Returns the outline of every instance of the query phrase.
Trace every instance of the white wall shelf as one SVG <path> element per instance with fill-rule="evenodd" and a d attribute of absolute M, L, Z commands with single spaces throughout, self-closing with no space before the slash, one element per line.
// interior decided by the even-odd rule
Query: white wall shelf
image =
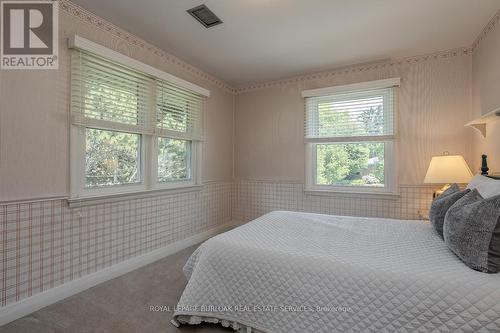
<path fill-rule="evenodd" d="M 487 125 L 497 121 L 500 120 L 500 108 L 497 109 L 492 111 L 486 114 L 481 117 L 470 122 L 465 125 L 466 126 L 472 127 L 479 131 L 485 139 L 487 135 Z"/>

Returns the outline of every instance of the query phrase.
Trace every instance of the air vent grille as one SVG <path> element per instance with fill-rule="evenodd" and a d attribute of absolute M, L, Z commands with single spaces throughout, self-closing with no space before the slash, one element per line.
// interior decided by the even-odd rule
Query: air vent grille
<path fill-rule="evenodd" d="M 223 23 L 222 20 L 217 17 L 206 5 L 202 4 L 202 5 L 187 10 L 187 12 L 200 22 L 203 25 L 207 28 L 213 27 L 214 26 Z"/>

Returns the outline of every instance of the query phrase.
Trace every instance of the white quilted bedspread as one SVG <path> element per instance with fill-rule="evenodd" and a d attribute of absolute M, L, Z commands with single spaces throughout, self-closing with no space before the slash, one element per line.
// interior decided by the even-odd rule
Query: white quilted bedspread
<path fill-rule="evenodd" d="M 407 221 L 384 219 L 347 217 L 291 212 L 272 212 L 242 226 L 212 238 L 201 245 L 192 255 L 184 268 L 185 273 L 189 280 L 174 314 L 174 319 L 182 323 L 197 323 L 201 321 L 219 322 L 244 332 L 255 330 L 272 333 L 284 332 L 500 332 L 500 274 L 487 274 L 474 271 L 464 265 L 432 230 L 430 224 L 420 221 Z"/>

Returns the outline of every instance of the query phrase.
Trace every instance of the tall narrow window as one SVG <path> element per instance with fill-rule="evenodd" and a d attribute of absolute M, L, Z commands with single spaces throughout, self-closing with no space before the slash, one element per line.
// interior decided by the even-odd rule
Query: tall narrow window
<path fill-rule="evenodd" d="M 328 88 L 302 92 L 305 98 L 305 133 L 307 157 L 307 164 L 306 187 L 311 190 L 329 190 L 376 193 L 381 192 L 390 193 L 395 192 L 396 180 L 395 153 L 396 115 L 395 108 L 395 85 L 397 81 L 384 80 L 367 84 Z M 377 87 L 378 83 L 383 87 Z"/>
<path fill-rule="evenodd" d="M 151 74 L 81 49 L 72 50 L 71 70 L 71 113 L 72 117 L 71 190 L 73 198 L 128 192 L 134 192 L 155 189 L 191 186 L 199 183 L 197 164 L 199 160 L 200 144 L 203 135 L 202 110 L 204 96 L 194 91 Z M 113 51 L 100 47 L 92 47 L 109 55 Z M 160 72 L 143 64 L 138 64 L 152 72 Z M 135 60 L 125 60 L 135 64 Z M 117 55 L 121 60 L 125 56 Z M 185 86 L 194 86 L 186 82 Z"/>
<path fill-rule="evenodd" d="M 157 81 L 156 108 L 156 126 L 158 154 L 157 176 L 156 180 L 160 187 L 167 187 L 173 184 L 187 184 L 192 183 L 194 175 L 192 166 L 195 162 L 196 152 L 198 148 L 197 141 L 201 140 L 202 136 L 202 97 L 188 90 L 180 88 L 165 81 Z"/>
<path fill-rule="evenodd" d="M 71 107 L 73 130 L 76 134 L 71 137 L 74 142 L 74 149 L 72 161 L 72 195 L 80 196 L 146 190 L 146 165 L 144 160 L 146 148 L 147 136 L 152 134 L 149 116 L 153 91 L 151 89 L 154 80 L 145 74 L 84 51 L 73 51 L 72 56 L 71 89 Z"/>

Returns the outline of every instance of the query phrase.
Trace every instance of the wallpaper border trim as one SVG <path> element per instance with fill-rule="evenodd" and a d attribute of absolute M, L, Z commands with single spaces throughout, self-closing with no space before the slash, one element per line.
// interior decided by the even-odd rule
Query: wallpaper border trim
<path fill-rule="evenodd" d="M 95 14 L 68 0 L 60 0 L 62 10 L 69 14 L 95 26 L 124 40 L 133 45 L 138 46 L 149 52 L 158 56 L 190 73 L 235 95 L 252 91 L 281 86 L 289 84 L 333 76 L 373 70 L 407 64 L 415 63 L 442 58 L 449 58 L 459 56 L 472 54 L 477 48 L 482 40 L 497 26 L 500 19 L 500 9 L 492 18 L 483 29 L 471 46 L 445 50 L 427 54 L 386 61 L 373 62 L 362 64 L 354 64 L 329 70 L 307 73 L 302 75 L 256 83 L 245 84 L 238 87 L 234 87 L 210 74 L 207 73 L 196 67 L 185 62 L 178 58 L 131 33 L 111 23 Z"/>
<path fill-rule="evenodd" d="M 431 60 L 443 59 L 469 55 L 472 54 L 472 47 L 462 47 L 433 53 L 386 61 L 374 62 L 366 64 L 352 65 L 335 69 L 296 76 L 279 80 L 275 80 L 254 84 L 244 85 L 235 89 L 235 94 L 239 94 L 268 88 L 283 86 L 289 84 L 307 81 L 340 75 L 363 72 L 409 64 L 419 63 Z"/>
<path fill-rule="evenodd" d="M 471 49 L 472 47 L 473 52 L 479 47 L 481 42 L 497 27 L 499 22 L 500 22 L 500 8 L 483 29 L 476 39 L 473 43 Z"/>
<path fill-rule="evenodd" d="M 219 87 L 230 93 L 234 94 L 235 90 L 232 86 L 210 74 L 207 73 L 196 67 L 185 62 L 178 58 L 131 33 L 117 26 L 80 6 L 68 0 L 60 0 L 60 8 L 65 12 L 83 21 L 91 24 L 115 36 L 120 38 L 133 45 L 141 48 L 157 56 L 162 58 L 166 61 L 178 66 L 185 71 L 195 75 L 206 81 Z"/>

